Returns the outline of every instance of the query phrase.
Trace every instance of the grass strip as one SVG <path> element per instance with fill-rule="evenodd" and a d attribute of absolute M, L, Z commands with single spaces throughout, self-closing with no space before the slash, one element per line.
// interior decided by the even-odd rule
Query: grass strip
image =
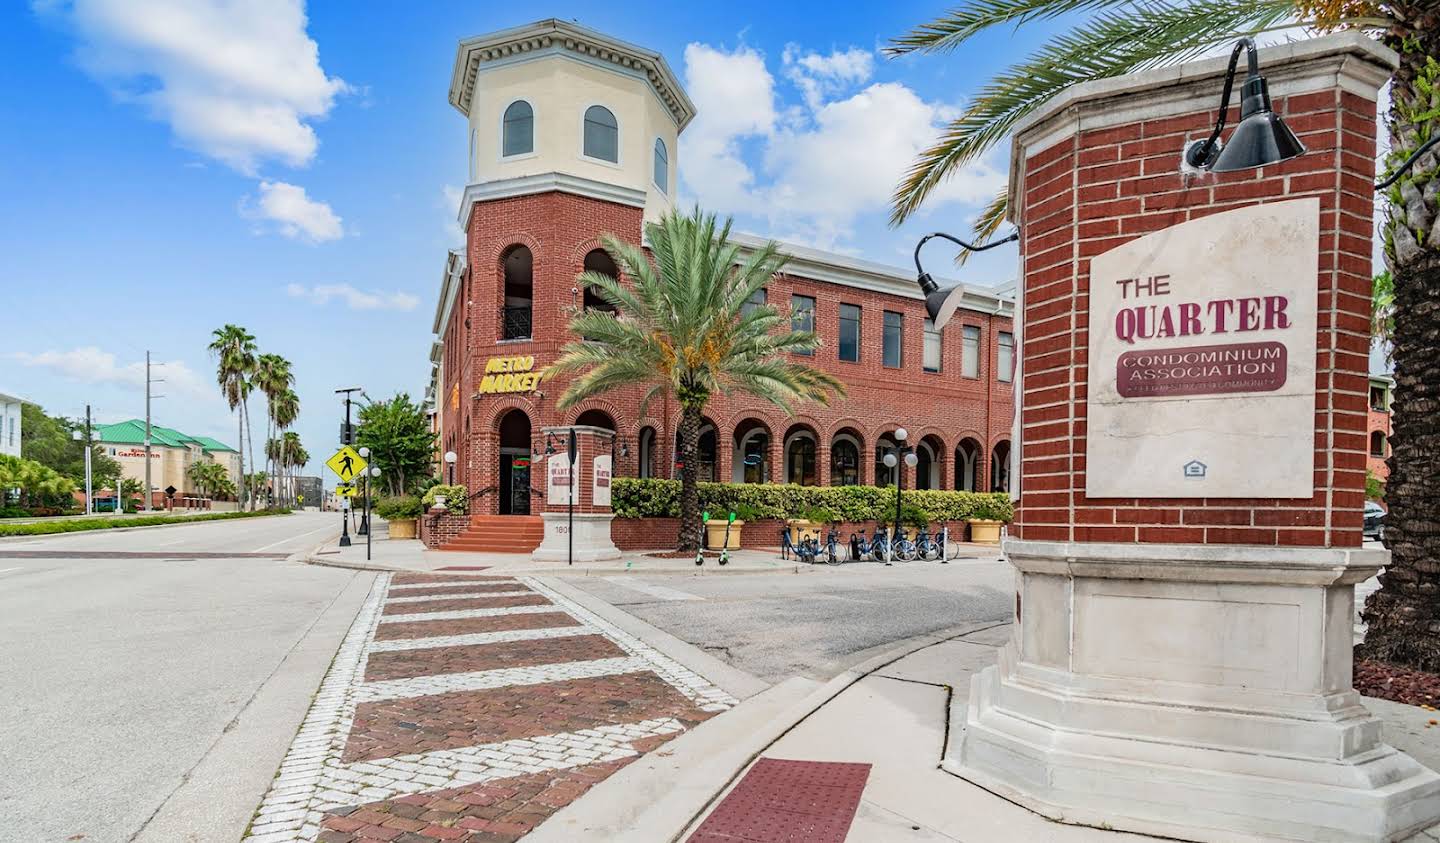
<path fill-rule="evenodd" d="M 270 509 L 250 512 L 209 513 L 192 516 L 147 516 L 127 518 L 92 518 L 31 523 L 9 524 L 0 523 L 0 537 L 29 536 L 100 530 L 125 527 L 153 526 L 258 517 L 291 513 L 289 509 Z"/>

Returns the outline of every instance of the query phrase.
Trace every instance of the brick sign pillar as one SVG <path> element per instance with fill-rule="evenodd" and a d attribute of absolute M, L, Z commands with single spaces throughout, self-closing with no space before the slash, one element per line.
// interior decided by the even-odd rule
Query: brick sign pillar
<path fill-rule="evenodd" d="M 532 467 L 532 478 L 541 478 L 545 491 L 542 513 L 544 532 L 542 542 L 532 555 L 534 561 L 565 562 L 571 554 L 570 532 L 572 520 L 568 503 L 572 492 L 574 496 L 573 535 L 573 558 L 575 562 L 592 562 L 619 558 L 621 553 L 612 540 L 610 526 L 613 517 L 610 502 L 610 489 L 613 478 L 613 431 L 593 426 L 542 427 L 542 438 L 555 443 L 556 454 L 543 457 L 543 462 Z M 568 442 L 571 431 L 576 433 L 578 451 L 572 479 L 568 457 Z"/>
<path fill-rule="evenodd" d="M 1386 563 L 1386 551 L 1361 550 L 1377 91 L 1394 68 L 1395 54 L 1362 36 L 1339 35 L 1260 51 L 1275 107 L 1309 151 L 1284 163 L 1230 173 L 1181 173 L 1184 144 L 1207 135 L 1218 106 L 1226 61 L 1215 59 L 1075 87 L 1017 127 L 1012 158 L 1011 215 L 1022 234 L 1021 360 L 1017 420 L 1018 514 L 1005 553 L 1018 572 L 1017 621 L 998 663 L 972 681 L 963 735 L 944 768 L 1049 817 L 1190 840 L 1390 840 L 1440 820 L 1440 777 L 1382 742 L 1379 724 L 1352 688 L 1353 587 Z"/>

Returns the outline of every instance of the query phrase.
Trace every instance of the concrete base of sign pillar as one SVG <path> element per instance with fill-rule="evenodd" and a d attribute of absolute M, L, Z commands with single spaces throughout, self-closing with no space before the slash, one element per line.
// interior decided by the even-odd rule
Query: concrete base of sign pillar
<path fill-rule="evenodd" d="M 611 513 L 578 513 L 574 514 L 574 529 L 573 560 L 578 563 L 611 560 L 621 558 L 621 552 L 613 542 L 610 531 Z M 532 559 L 539 562 L 564 563 L 569 559 L 570 546 L 568 533 L 569 515 L 564 512 L 544 512 L 542 516 L 544 527 L 544 534 L 541 544 L 532 554 Z"/>
<path fill-rule="evenodd" d="M 1041 814 L 1060 821 L 1200 841 L 1274 840 L 1392 841 L 1440 822 L 1440 776 L 1382 742 L 1379 725 L 1352 687 L 1353 587 L 1388 561 L 1386 551 L 1204 545 L 1123 545 L 1010 541 L 1004 550 L 1019 572 L 1018 623 L 998 662 L 972 681 L 963 734 L 943 763 L 944 769 Z"/>

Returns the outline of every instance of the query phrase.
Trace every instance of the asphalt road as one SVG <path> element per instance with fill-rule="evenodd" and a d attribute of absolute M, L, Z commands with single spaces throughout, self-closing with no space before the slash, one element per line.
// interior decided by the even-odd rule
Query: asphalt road
<path fill-rule="evenodd" d="M 337 527 L 332 514 L 304 514 L 0 542 L 0 841 L 236 840 L 269 781 L 373 575 L 283 561 L 284 554 L 316 545 Z"/>
<path fill-rule="evenodd" d="M 565 581 L 771 684 L 795 675 L 826 679 L 902 639 L 969 623 L 1009 621 L 1013 608 L 1014 572 L 1009 565 L 996 561 L 967 560 L 943 565 L 932 563 L 898 564 L 890 569 L 871 564 L 822 567 L 800 574 L 729 574 L 703 577 L 633 576 L 569 578 Z"/>

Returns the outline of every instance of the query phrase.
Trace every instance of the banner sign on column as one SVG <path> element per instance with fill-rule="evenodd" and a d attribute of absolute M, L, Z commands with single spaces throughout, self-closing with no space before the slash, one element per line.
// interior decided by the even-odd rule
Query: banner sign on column
<path fill-rule="evenodd" d="M 570 502 L 570 496 L 573 491 L 573 480 L 570 463 L 566 453 L 557 453 L 547 458 L 547 505 L 564 505 Z"/>
<path fill-rule="evenodd" d="M 592 493 L 594 506 L 611 506 L 612 457 L 608 454 L 595 457 L 593 461 L 593 470 Z"/>

